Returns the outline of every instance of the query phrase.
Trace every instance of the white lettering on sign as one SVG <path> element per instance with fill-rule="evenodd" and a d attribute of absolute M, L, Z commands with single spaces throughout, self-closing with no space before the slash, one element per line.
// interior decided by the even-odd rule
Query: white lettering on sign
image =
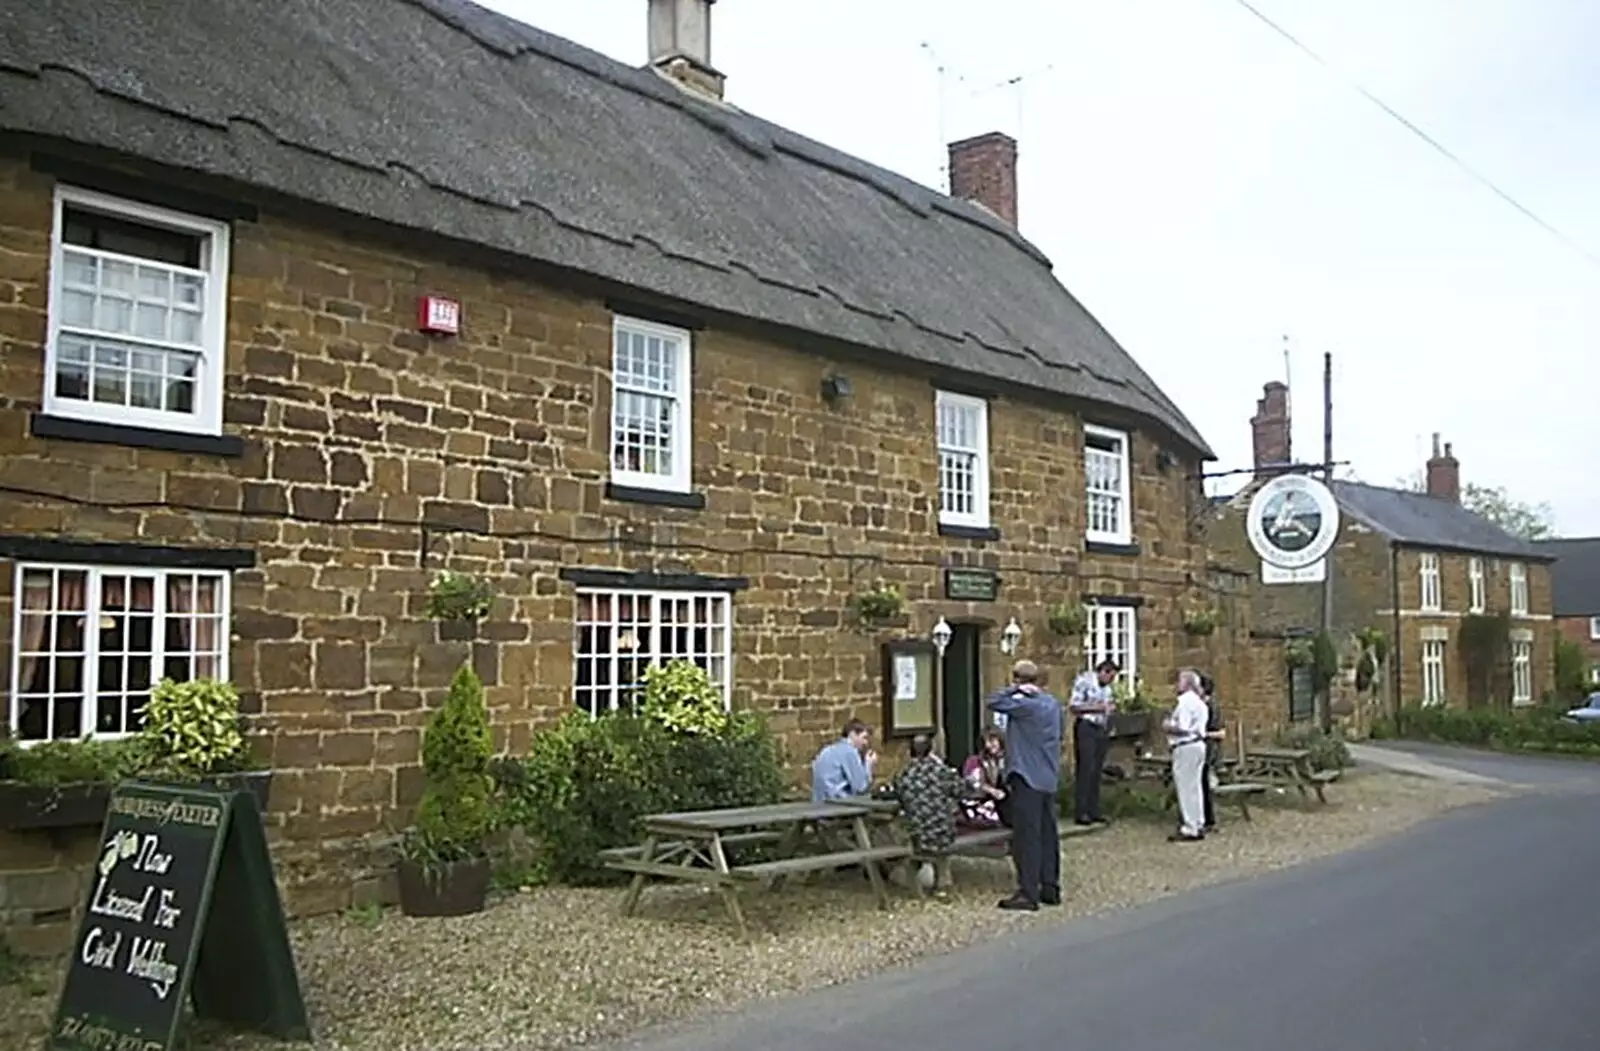
<path fill-rule="evenodd" d="M 159 853 L 159 837 L 153 834 L 146 834 L 142 839 L 139 851 L 134 862 L 134 868 L 141 871 L 162 874 L 167 872 L 172 860 L 172 855 Z"/>
<path fill-rule="evenodd" d="M 103 928 L 97 926 L 90 930 L 84 939 L 80 954 L 81 960 L 86 966 L 110 970 L 114 969 L 117 952 L 120 947 L 121 933 L 114 933 L 108 941 Z"/>
<path fill-rule="evenodd" d="M 118 894 L 108 887 L 108 878 L 102 877 L 98 882 L 88 911 L 93 914 L 128 920 L 138 923 L 143 923 L 154 888 L 147 886 L 142 899 L 133 899 Z"/>
<path fill-rule="evenodd" d="M 176 898 L 175 890 L 163 888 L 160 892 L 160 899 L 152 922 L 154 926 L 166 929 L 172 929 L 181 915 L 182 910 L 172 905 Z"/>
<path fill-rule="evenodd" d="M 147 980 L 159 999 L 165 999 L 178 978 L 178 968 L 165 960 L 166 942 L 134 936 L 126 973 Z"/>

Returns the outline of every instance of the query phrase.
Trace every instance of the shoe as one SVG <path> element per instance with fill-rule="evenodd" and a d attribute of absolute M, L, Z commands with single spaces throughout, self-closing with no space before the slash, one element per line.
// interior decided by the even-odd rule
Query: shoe
<path fill-rule="evenodd" d="M 1168 842 L 1198 842 L 1203 841 L 1204 836 L 1200 835 L 1187 835 L 1179 833 L 1174 833 L 1168 837 Z"/>
<path fill-rule="evenodd" d="M 1044 906 L 1059 906 L 1062 902 L 1062 897 L 1058 888 L 1053 890 L 1042 890 L 1039 903 Z"/>
<path fill-rule="evenodd" d="M 998 908 L 1009 911 L 1037 911 L 1039 907 L 1038 903 L 1026 898 L 1019 893 L 998 902 Z"/>
<path fill-rule="evenodd" d="M 1074 823 L 1078 826 L 1089 826 L 1097 823 L 1096 821 L 1091 819 L 1079 818 Z"/>
<path fill-rule="evenodd" d="M 1111 823 L 1108 818 L 1098 817 L 1091 820 L 1090 824 L 1104 827 L 1109 825 Z"/>

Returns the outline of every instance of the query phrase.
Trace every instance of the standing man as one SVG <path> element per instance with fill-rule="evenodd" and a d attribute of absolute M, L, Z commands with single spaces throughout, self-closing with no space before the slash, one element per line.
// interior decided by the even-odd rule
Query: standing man
<path fill-rule="evenodd" d="M 1225 735 L 1225 725 L 1222 712 L 1214 695 L 1214 681 L 1210 675 L 1200 674 L 1200 690 L 1208 710 L 1208 719 L 1206 727 L 1206 763 L 1202 781 L 1204 825 L 1205 831 L 1210 832 L 1216 828 L 1215 809 L 1215 791 L 1218 785 L 1222 746 Z"/>
<path fill-rule="evenodd" d="M 1108 745 L 1108 720 L 1115 708 L 1111 687 L 1121 669 L 1114 660 L 1105 659 L 1092 671 L 1084 671 L 1074 682 L 1069 703 L 1073 715 L 1075 820 L 1078 825 L 1105 824 L 1100 801 L 1104 766 Z"/>
<path fill-rule="evenodd" d="M 987 703 L 991 711 L 1006 717 L 1007 793 L 1012 830 L 1012 853 L 1018 881 L 1018 891 L 998 904 L 1003 910 L 1036 911 L 1040 904 L 1057 905 L 1061 903 L 1059 830 L 1056 809 L 1064 715 L 1061 703 L 1038 685 L 1039 671 L 1034 663 L 1023 659 L 1014 665 L 1011 685 L 996 692 Z"/>
<path fill-rule="evenodd" d="M 844 726 L 841 737 L 821 749 L 812 763 L 812 802 L 821 802 L 866 794 L 870 790 L 873 771 L 877 758 L 876 753 L 870 750 L 871 728 L 861 720 L 853 719 Z"/>
<path fill-rule="evenodd" d="M 1200 694 L 1200 676 L 1194 669 L 1184 669 L 1178 673 L 1177 686 L 1178 697 L 1176 707 L 1165 722 L 1171 758 L 1172 773 L 1181 815 L 1180 829 L 1170 839 L 1183 842 L 1194 842 L 1205 838 L 1202 780 L 1205 775 L 1207 708 Z"/>

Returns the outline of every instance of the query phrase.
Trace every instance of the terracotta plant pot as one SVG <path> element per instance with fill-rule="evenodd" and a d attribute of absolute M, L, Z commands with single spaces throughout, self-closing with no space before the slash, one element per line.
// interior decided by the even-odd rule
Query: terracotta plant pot
<path fill-rule="evenodd" d="M 398 887 L 402 914 L 411 917 L 447 917 L 469 915 L 484 910 L 490 883 L 491 867 L 488 857 L 447 863 L 430 870 L 410 859 L 401 859 L 397 865 Z"/>

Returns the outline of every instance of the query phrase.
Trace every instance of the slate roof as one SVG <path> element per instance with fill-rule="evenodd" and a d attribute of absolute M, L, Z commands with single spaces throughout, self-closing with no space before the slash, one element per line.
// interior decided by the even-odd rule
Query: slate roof
<path fill-rule="evenodd" d="M 50 0 L 9 5 L 0 36 L 0 128 L 98 147 L 576 270 L 711 310 L 789 327 L 968 374 L 1123 408 L 1161 425 L 1208 458 L 1212 455 L 1200 434 L 1152 380 L 1053 276 L 1045 256 L 990 213 L 724 105 L 691 97 L 652 71 L 636 69 L 462 0 Z M 796 55 L 796 75 L 818 76 L 813 59 Z"/>
<path fill-rule="evenodd" d="M 1551 567 L 1554 616 L 1600 616 L 1600 537 L 1546 540 L 1536 543 L 1539 549 L 1557 560 Z"/>
<path fill-rule="evenodd" d="M 1508 533 L 1484 518 L 1452 501 L 1430 496 L 1425 493 L 1374 486 L 1355 482 L 1335 480 L 1331 487 L 1343 512 L 1396 542 L 1415 546 L 1545 562 L 1553 557 L 1538 545 Z"/>

